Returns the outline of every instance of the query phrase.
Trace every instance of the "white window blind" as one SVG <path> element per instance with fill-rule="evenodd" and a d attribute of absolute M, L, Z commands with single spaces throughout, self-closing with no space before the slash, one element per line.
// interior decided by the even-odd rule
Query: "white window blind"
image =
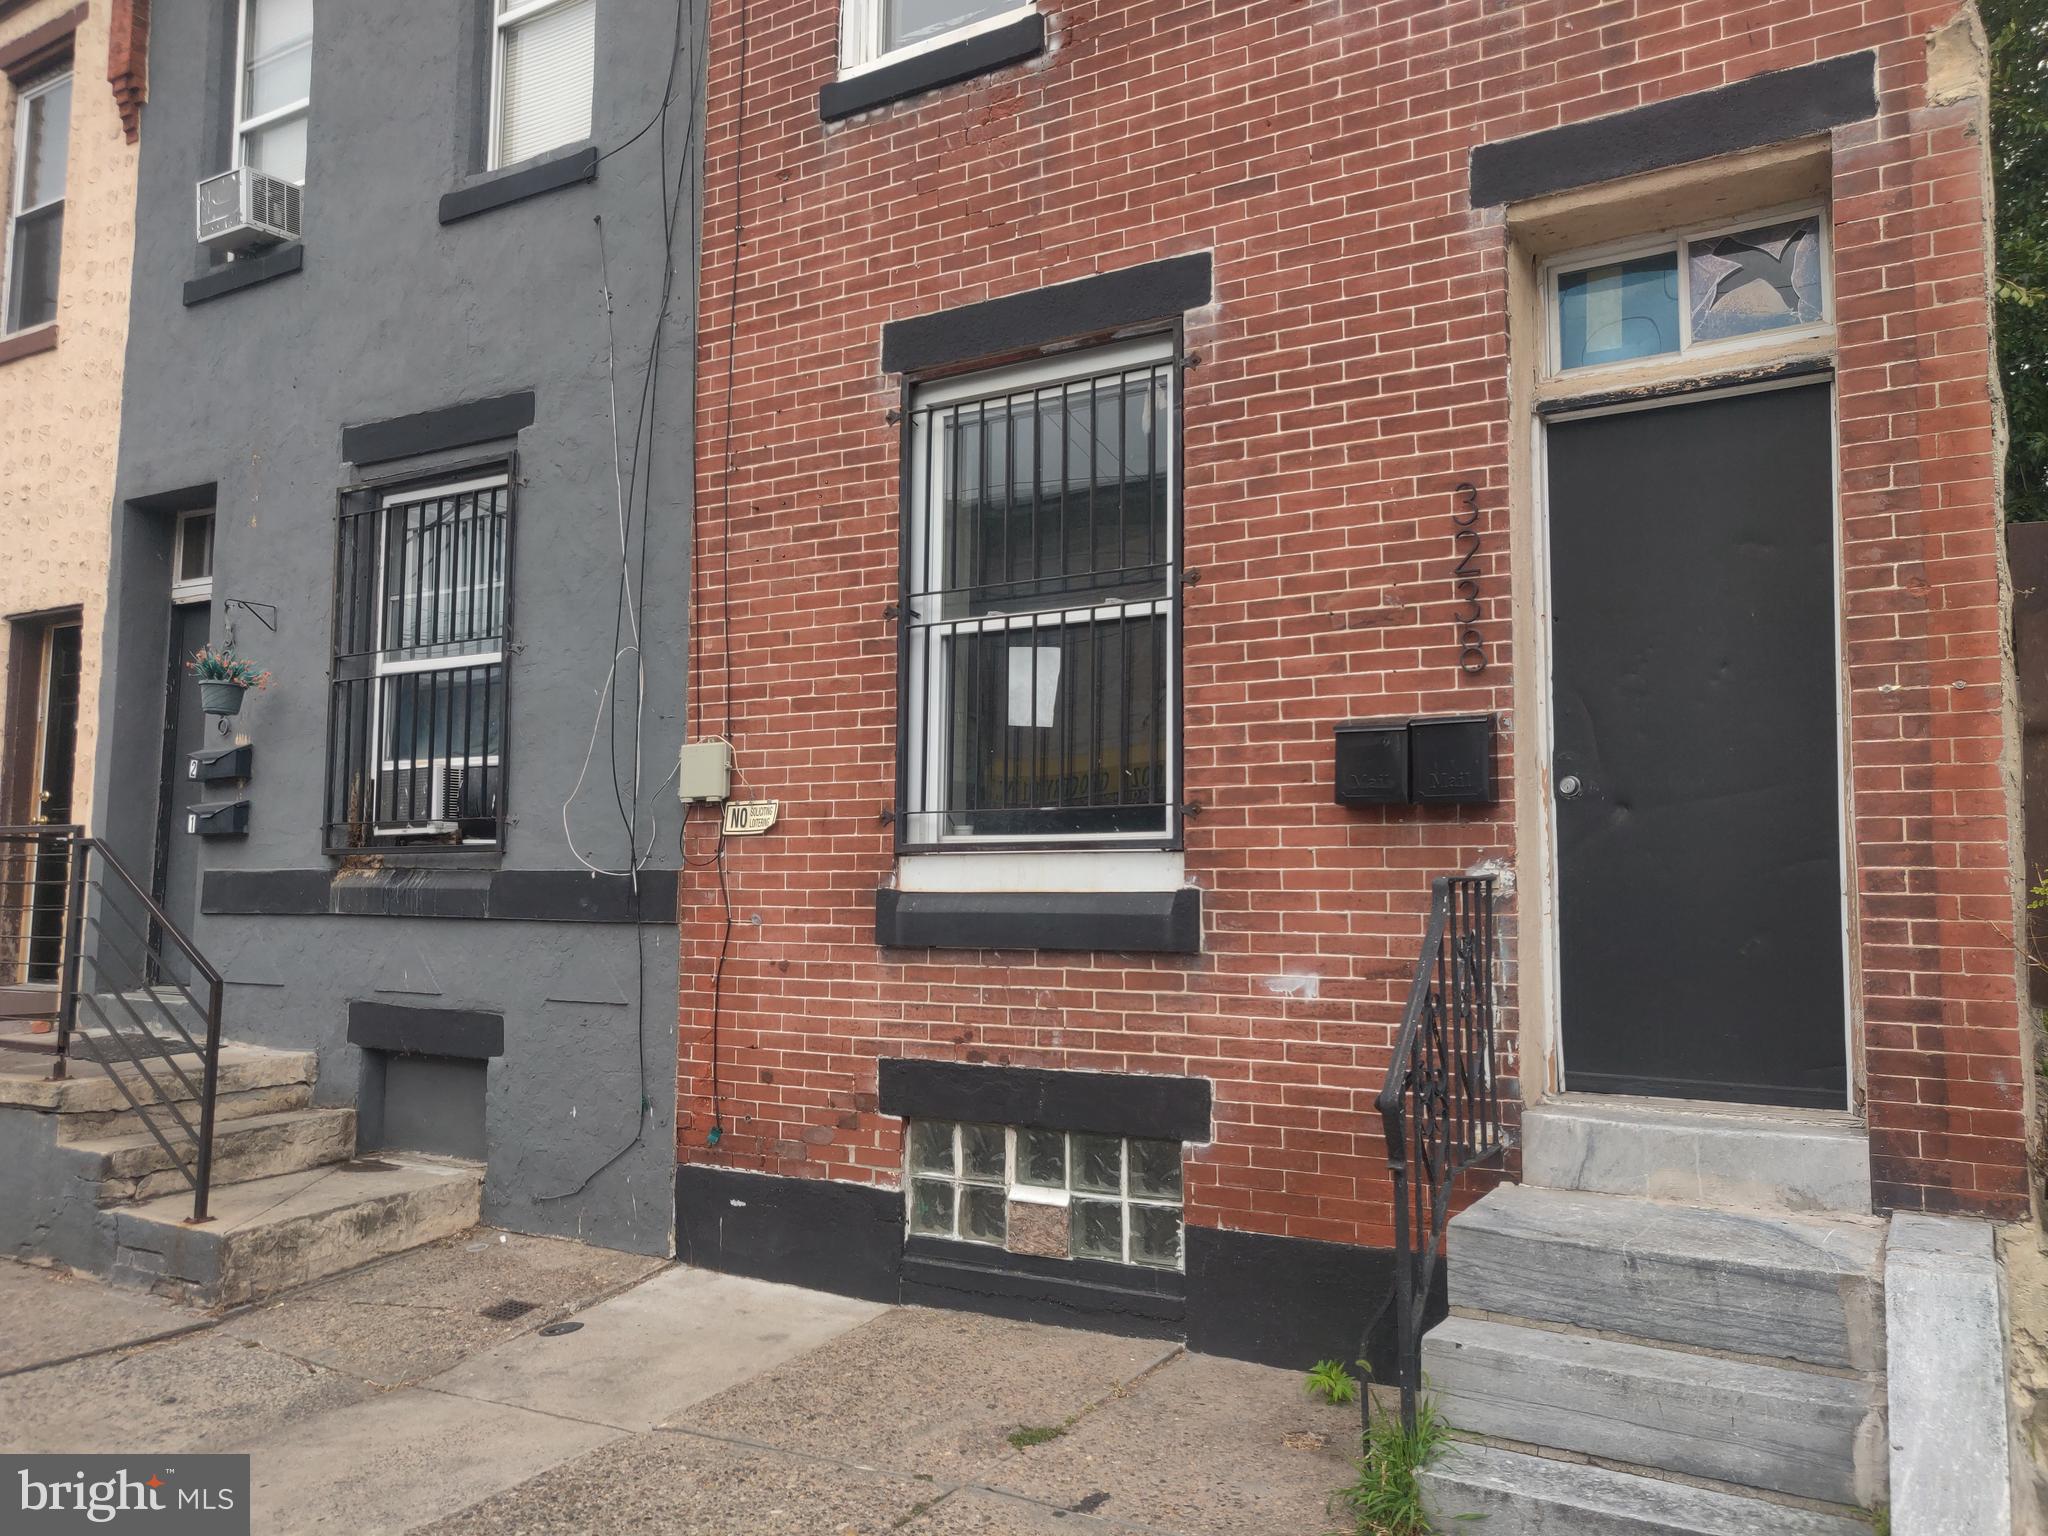
<path fill-rule="evenodd" d="M 497 118 L 494 165 L 509 165 L 590 136 L 594 88 L 595 0 L 500 0 L 498 30 Z"/>
<path fill-rule="evenodd" d="M 237 162 L 302 185 L 305 177 L 313 21 L 311 0 L 248 0 L 242 10 L 237 108 Z"/>
<path fill-rule="evenodd" d="M 16 111 L 13 173 L 9 189 L 12 212 L 4 259 L 5 311 L 0 331 L 14 332 L 55 320 L 66 189 L 71 78 L 67 72 L 24 91 Z"/>

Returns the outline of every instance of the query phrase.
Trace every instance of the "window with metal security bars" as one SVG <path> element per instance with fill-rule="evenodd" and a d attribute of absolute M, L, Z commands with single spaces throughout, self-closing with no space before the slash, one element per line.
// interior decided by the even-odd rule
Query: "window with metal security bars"
<path fill-rule="evenodd" d="M 1179 593 L 1177 347 L 1164 338 L 916 390 L 905 431 L 906 477 L 900 677 L 899 847 L 1162 845 L 1177 837 Z"/>
<path fill-rule="evenodd" d="M 511 473 L 501 469 L 429 486 L 343 492 L 339 529 L 325 845 L 330 852 L 405 845 L 486 848 L 502 844 L 503 822 Z"/>
<path fill-rule="evenodd" d="M 494 70 L 491 167 L 508 166 L 590 136 L 593 115 L 596 0 L 494 0 Z"/>

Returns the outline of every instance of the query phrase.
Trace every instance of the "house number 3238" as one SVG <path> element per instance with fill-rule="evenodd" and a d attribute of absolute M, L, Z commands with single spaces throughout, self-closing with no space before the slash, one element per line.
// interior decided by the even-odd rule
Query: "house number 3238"
<path fill-rule="evenodd" d="M 1478 626 L 1481 608 L 1481 580 L 1475 564 L 1484 544 L 1478 525 L 1480 514 L 1478 489 L 1469 482 L 1461 482 L 1453 489 L 1460 506 L 1452 515 L 1454 527 L 1454 587 L 1460 670 L 1473 677 L 1486 671 L 1488 660 L 1484 637 Z"/>

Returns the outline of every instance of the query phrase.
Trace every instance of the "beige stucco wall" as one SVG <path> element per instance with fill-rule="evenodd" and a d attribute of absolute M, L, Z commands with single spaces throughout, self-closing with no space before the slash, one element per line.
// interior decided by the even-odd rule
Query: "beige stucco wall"
<path fill-rule="evenodd" d="M 129 296 L 138 148 L 128 143 L 107 78 L 109 0 L 93 0 L 75 39 L 69 154 L 55 349 L 0 365 L 0 618 L 75 605 L 83 610 L 84 633 L 75 818 L 89 823 L 100 650 Z M 39 0 L 0 21 L 0 46 L 66 13 L 76 0 Z M 0 79 L 0 201 L 12 197 L 14 87 Z M 5 676 L 6 626 L 0 626 L 0 678 Z"/>

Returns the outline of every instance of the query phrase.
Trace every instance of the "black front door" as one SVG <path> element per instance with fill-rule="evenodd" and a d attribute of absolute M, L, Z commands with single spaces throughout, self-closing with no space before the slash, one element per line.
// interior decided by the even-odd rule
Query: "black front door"
<path fill-rule="evenodd" d="M 42 709 L 42 730 L 37 767 L 37 820 L 59 826 L 71 823 L 75 794 L 77 733 L 82 655 L 82 629 L 76 622 L 52 625 L 46 633 Z M 62 851 L 39 855 L 35 869 L 26 980 L 32 985 L 54 985 L 60 980 L 69 862 Z"/>
<path fill-rule="evenodd" d="M 1832 1108 L 1847 1105 L 1829 385 L 1816 384 L 1555 422 L 1547 432 L 1559 977 L 1563 1078 L 1567 1089 Z"/>
<path fill-rule="evenodd" d="M 181 605 L 173 609 L 170 663 L 167 676 L 163 774 L 159 803 L 156 899 L 166 915 L 188 936 L 193 932 L 198 892 L 198 839 L 186 831 L 188 810 L 201 799 L 199 784 L 188 775 L 189 757 L 207 746 L 206 717 L 199 706 L 199 689 L 185 666 L 191 655 L 209 642 L 210 609 L 206 602 Z M 182 952 L 173 942 L 161 945 L 162 966 L 181 980 L 185 974 Z"/>

